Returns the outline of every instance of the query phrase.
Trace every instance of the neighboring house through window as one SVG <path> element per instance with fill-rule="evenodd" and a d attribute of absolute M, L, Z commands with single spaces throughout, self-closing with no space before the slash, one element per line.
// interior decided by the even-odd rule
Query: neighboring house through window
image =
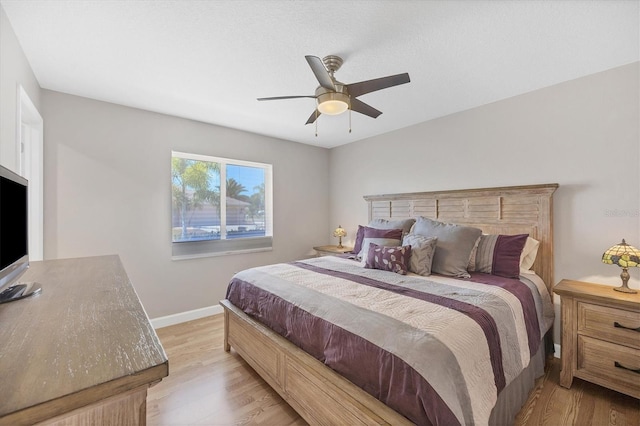
<path fill-rule="evenodd" d="M 272 166 L 267 164 L 172 151 L 171 164 L 172 186 L 172 255 L 174 259 L 266 250 L 272 249 Z"/>

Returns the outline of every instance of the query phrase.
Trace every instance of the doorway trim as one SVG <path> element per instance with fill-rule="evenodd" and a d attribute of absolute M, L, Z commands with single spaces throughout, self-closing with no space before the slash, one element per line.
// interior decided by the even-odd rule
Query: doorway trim
<path fill-rule="evenodd" d="M 22 85 L 18 85 L 17 92 L 16 153 L 17 157 L 18 173 L 29 181 L 29 217 L 28 221 L 29 237 L 29 259 L 35 261 L 44 259 L 44 246 L 43 242 L 44 236 L 44 190 L 43 182 L 44 168 L 43 131 L 43 119 Z"/>

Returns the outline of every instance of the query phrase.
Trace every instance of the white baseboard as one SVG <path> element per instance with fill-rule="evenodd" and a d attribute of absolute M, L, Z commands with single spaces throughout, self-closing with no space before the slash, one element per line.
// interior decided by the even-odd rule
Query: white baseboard
<path fill-rule="evenodd" d="M 554 357 L 556 358 L 560 358 L 561 356 L 561 346 L 558 344 L 554 344 Z"/>
<path fill-rule="evenodd" d="M 155 330 L 156 329 L 189 321 L 209 316 L 223 313 L 223 308 L 219 305 L 216 305 L 207 307 L 184 312 L 170 315 L 149 320 L 150 321 Z"/>

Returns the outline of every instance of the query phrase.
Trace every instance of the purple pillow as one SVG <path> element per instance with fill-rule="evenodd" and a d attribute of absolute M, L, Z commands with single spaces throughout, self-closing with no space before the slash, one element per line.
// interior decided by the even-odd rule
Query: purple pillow
<path fill-rule="evenodd" d="M 404 246 L 386 247 L 371 243 L 369 249 L 366 260 L 365 268 L 384 270 L 394 272 L 403 275 L 407 274 L 411 253 L 411 246 Z"/>
<path fill-rule="evenodd" d="M 361 225 L 358 225 L 358 228 L 355 240 L 354 245 L 353 251 L 350 253 L 356 254 L 356 255 L 360 253 L 362 247 L 362 243 L 364 238 L 364 231 L 365 227 Z"/>
<path fill-rule="evenodd" d="M 403 229 L 383 229 L 375 228 L 359 225 L 354 244 L 353 254 L 359 255 L 363 248 L 362 245 L 365 238 L 389 238 L 396 239 L 400 240 L 398 244 L 399 245 L 402 238 L 403 233 Z M 361 254 L 363 258 L 366 254 Z"/>
<path fill-rule="evenodd" d="M 475 270 L 479 272 L 487 273 L 508 278 L 518 278 L 520 274 L 520 260 L 521 254 L 529 234 L 519 234 L 517 235 L 481 235 L 477 248 Z"/>

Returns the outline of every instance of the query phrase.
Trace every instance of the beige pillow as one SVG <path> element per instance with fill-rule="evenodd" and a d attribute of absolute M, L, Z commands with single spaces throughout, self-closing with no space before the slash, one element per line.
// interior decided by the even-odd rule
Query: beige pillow
<path fill-rule="evenodd" d="M 539 241 L 532 238 L 528 237 L 522 252 L 520 259 L 520 268 L 521 272 L 530 270 L 534 263 L 536 258 L 540 243 Z"/>

